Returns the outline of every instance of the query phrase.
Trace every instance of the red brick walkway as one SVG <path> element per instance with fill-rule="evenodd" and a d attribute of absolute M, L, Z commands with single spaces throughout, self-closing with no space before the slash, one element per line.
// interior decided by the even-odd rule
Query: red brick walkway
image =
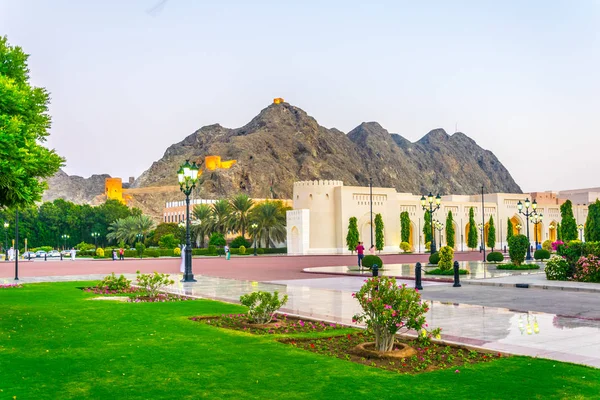
<path fill-rule="evenodd" d="M 227 278 L 262 281 L 292 279 L 321 278 L 331 277 L 336 275 L 310 274 L 302 272 L 303 268 L 322 266 L 334 266 L 355 265 L 357 256 L 348 256 L 329 255 L 325 256 L 283 256 L 233 257 L 228 261 L 223 257 L 201 258 L 193 258 L 193 272 L 197 275 L 206 275 Z M 19 261 L 19 276 L 25 277 L 38 276 L 54 276 L 121 273 L 134 273 L 138 270 L 145 273 L 156 271 L 174 274 L 179 273 L 180 258 L 174 259 L 160 258 L 162 259 L 127 259 L 123 261 L 101 260 L 80 260 L 72 261 L 66 259 L 62 261 Z M 385 255 L 381 256 L 385 263 L 407 263 L 426 262 L 428 255 Z M 15 267 L 13 262 L 0 262 L 0 279 L 13 279 Z M 482 256 L 479 252 L 469 252 L 467 253 L 456 253 L 455 259 L 461 261 L 481 260 Z"/>

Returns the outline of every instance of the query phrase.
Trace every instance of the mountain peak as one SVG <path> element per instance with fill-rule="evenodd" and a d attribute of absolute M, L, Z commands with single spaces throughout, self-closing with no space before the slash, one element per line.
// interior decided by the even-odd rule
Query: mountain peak
<path fill-rule="evenodd" d="M 425 144 L 438 143 L 444 142 L 448 140 L 451 136 L 447 134 L 445 130 L 441 128 L 437 128 L 437 129 L 432 130 L 420 139 L 417 143 Z"/>

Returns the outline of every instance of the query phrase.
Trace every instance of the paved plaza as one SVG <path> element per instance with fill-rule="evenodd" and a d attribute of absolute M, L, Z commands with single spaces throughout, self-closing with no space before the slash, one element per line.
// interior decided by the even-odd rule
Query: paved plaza
<path fill-rule="evenodd" d="M 600 309 L 597 305 L 600 298 L 600 291 L 595 284 L 568 282 L 547 282 L 543 272 L 497 276 L 491 273 L 487 278 L 463 280 L 461 288 L 454 288 L 451 283 L 440 281 L 423 281 L 422 297 L 431 304 L 427 318 L 430 325 L 442 327 L 444 340 L 510 353 L 542 357 L 600 367 Z M 283 311 L 303 316 L 351 324 L 352 316 L 361 310 L 351 294 L 359 289 L 366 277 L 308 273 L 302 270 L 323 267 L 339 267 L 353 263 L 355 257 L 333 256 L 305 257 L 263 256 L 259 257 L 236 257 L 229 261 L 222 258 L 194 258 L 194 271 L 198 282 L 192 284 L 177 282 L 168 290 L 172 292 L 237 303 L 240 295 L 257 290 L 277 291 L 288 294 L 289 300 Z M 135 271 L 150 272 L 155 270 L 179 275 L 179 259 L 145 259 L 120 261 L 88 260 L 45 262 L 37 261 L 20 263 L 21 282 L 76 280 L 97 280 L 111 272 L 124 273 L 131 279 L 135 278 Z M 424 261 L 426 255 L 388 256 L 386 262 L 412 264 L 417 260 Z M 14 264 L 0 263 L 0 280 L 13 281 Z M 466 253 L 467 259 L 479 259 L 479 253 Z M 399 281 L 413 288 L 415 280 L 407 279 Z M 529 284 L 529 288 L 516 288 L 516 283 Z"/>

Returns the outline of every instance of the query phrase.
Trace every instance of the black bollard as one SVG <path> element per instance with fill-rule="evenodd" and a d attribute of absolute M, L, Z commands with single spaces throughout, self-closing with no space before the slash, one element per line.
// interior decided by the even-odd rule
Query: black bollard
<path fill-rule="evenodd" d="M 454 282 L 453 287 L 461 287 L 459 275 L 459 265 L 458 261 L 455 261 L 453 265 L 454 269 Z"/>
<path fill-rule="evenodd" d="M 44 253 L 44 261 L 47 261 L 47 253 Z"/>
<path fill-rule="evenodd" d="M 372 268 L 372 276 L 374 277 L 378 277 L 378 270 L 379 268 L 377 264 L 373 264 L 371 270 Z"/>
<path fill-rule="evenodd" d="M 415 289 L 419 290 L 423 290 L 422 283 L 422 267 L 420 262 L 417 262 L 415 268 Z"/>
<path fill-rule="evenodd" d="M 63 255 L 61 251 L 60 253 L 60 259 L 62 262 L 63 259 Z"/>

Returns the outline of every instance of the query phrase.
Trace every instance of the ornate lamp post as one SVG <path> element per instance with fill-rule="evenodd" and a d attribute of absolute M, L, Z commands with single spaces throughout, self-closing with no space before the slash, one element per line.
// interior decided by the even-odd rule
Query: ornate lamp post
<path fill-rule="evenodd" d="M 549 226 L 549 228 L 550 232 L 554 232 L 554 230 L 556 227 L 552 222 Z M 551 238 L 553 237 L 552 233 L 550 234 Z"/>
<path fill-rule="evenodd" d="M 584 242 L 583 241 L 582 236 L 584 228 L 584 225 L 582 224 L 578 224 L 577 227 L 578 231 L 579 229 L 580 237 L 580 241 Z"/>
<path fill-rule="evenodd" d="M 482 249 L 485 247 L 484 236 L 484 227 L 483 223 L 481 223 L 477 224 L 477 226 L 480 231 L 481 235 L 481 244 L 480 249 Z"/>
<path fill-rule="evenodd" d="M 439 210 L 441 202 L 441 198 L 439 194 L 434 198 L 431 192 L 430 192 L 426 200 L 424 195 L 420 198 L 421 204 L 423 210 L 429 210 L 430 214 L 430 221 L 432 232 L 432 240 L 430 250 L 431 254 L 436 253 L 435 234 L 433 222 L 433 213 L 438 210 Z M 434 205 L 434 200 L 435 198 L 435 208 Z"/>
<path fill-rule="evenodd" d="M 518 234 L 520 234 L 520 232 L 522 228 L 523 227 L 519 224 L 516 224 L 515 227 L 516 230 L 517 228 Z"/>
<path fill-rule="evenodd" d="M 142 251 L 140 253 L 140 259 L 144 258 L 143 257 L 143 249 L 144 249 L 142 240 L 144 235 L 142 233 L 138 233 L 137 235 L 136 233 L 137 242 L 140 243 L 140 247 Z"/>
<path fill-rule="evenodd" d="M 192 268 L 192 254 L 190 234 L 190 228 L 189 207 L 190 201 L 189 197 L 197 182 L 199 169 L 195 162 L 191 166 L 188 159 L 180 168 L 178 172 L 178 181 L 180 186 L 180 190 L 186 195 L 186 237 L 185 260 L 185 270 L 182 282 L 196 282 L 193 275 Z"/>
<path fill-rule="evenodd" d="M 527 235 L 528 243 L 526 260 L 532 260 L 530 248 L 529 229 L 529 217 L 536 214 L 537 203 L 535 200 L 531 204 L 528 198 L 525 201 L 525 212 L 523 212 L 523 204 L 520 200 L 517 204 L 518 212 L 524 215 L 526 219 L 527 223 Z M 530 213 L 529 209 L 531 205 L 532 210 Z"/>
<path fill-rule="evenodd" d="M 67 240 L 71 237 L 67 234 L 64 234 L 60 237 L 63 239 L 64 243 L 63 250 L 66 250 L 67 242 Z"/>
<path fill-rule="evenodd" d="M 95 244 L 96 250 L 98 246 L 97 245 L 97 238 L 101 235 L 97 232 L 92 232 L 91 235 L 94 239 L 95 240 Z"/>
<path fill-rule="evenodd" d="M 435 223 L 435 228 L 439 233 L 439 243 L 440 249 L 442 246 L 442 231 L 444 228 L 444 224 L 439 221 L 436 220 Z"/>
<path fill-rule="evenodd" d="M 9 224 L 6 220 L 3 225 L 4 226 L 5 234 L 5 250 L 4 248 L 5 254 L 5 261 L 8 261 L 8 245 L 7 232 L 10 225 Z"/>
<path fill-rule="evenodd" d="M 538 245 L 538 230 L 537 225 L 541 223 L 543 218 L 543 214 L 538 214 L 536 213 L 530 217 L 531 222 L 534 224 L 534 228 L 535 232 L 534 231 L 535 244 L 535 248 L 537 251 Z"/>
<path fill-rule="evenodd" d="M 252 223 L 251 225 L 252 231 L 253 229 L 254 245 L 254 256 L 257 256 L 257 237 L 256 237 L 258 225 L 256 223 Z"/>

